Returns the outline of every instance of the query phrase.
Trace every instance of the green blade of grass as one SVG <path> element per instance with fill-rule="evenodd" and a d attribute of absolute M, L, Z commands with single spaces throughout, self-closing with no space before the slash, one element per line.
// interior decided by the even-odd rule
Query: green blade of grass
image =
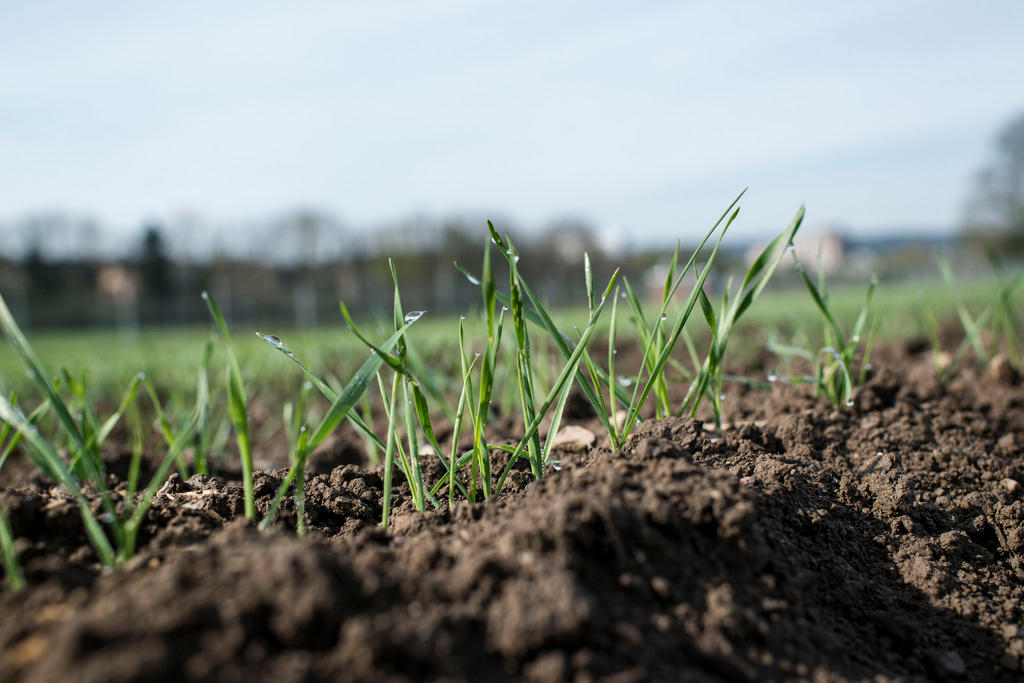
<path fill-rule="evenodd" d="M 2 552 L 4 568 L 10 588 L 14 591 L 21 591 L 25 586 L 25 579 L 15 550 L 13 533 L 8 518 L 4 511 L 0 508 L 0 552 Z"/>
<path fill-rule="evenodd" d="M 134 555 L 137 535 L 158 491 L 166 482 L 171 469 L 176 461 L 180 458 L 182 450 L 189 441 L 195 428 L 198 416 L 194 414 L 191 419 L 182 426 L 157 469 L 152 476 L 147 486 L 134 506 L 125 526 L 125 540 L 118 556 L 118 561 L 122 563 Z"/>
<path fill-rule="evenodd" d="M 105 566 L 115 566 L 115 554 L 110 542 L 90 508 L 89 502 L 85 497 L 78 482 L 64 461 L 49 442 L 41 436 L 36 428 L 17 407 L 13 406 L 4 396 L 0 395 L 0 418 L 22 434 L 25 443 L 29 446 L 27 453 L 31 460 L 50 477 L 61 484 L 75 499 L 78 504 L 87 537 L 100 560 Z M 114 531 L 120 536 L 119 523 Z"/>
<path fill-rule="evenodd" d="M 609 324 L 608 353 L 608 369 L 607 373 L 608 391 L 608 416 L 602 416 L 602 420 L 607 431 L 611 437 L 614 444 L 617 440 L 617 422 L 616 418 L 617 408 L 615 387 L 616 383 L 615 374 L 615 358 L 617 354 L 616 341 L 618 318 L 618 310 L 619 288 L 616 287 L 613 298 Z"/>
<path fill-rule="evenodd" d="M 565 361 L 572 355 L 573 344 L 569 337 L 559 330 L 545 308 L 534 294 L 526 281 L 520 275 L 519 283 L 523 293 L 534 309 L 526 309 L 524 313 L 527 320 L 545 330 Z M 598 414 L 601 404 L 591 387 L 581 375 L 580 387 L 591 406 Z M 488 223 L 493 242 L 501 248 L 506 260 L 514 261 L 514 256 L 507 252 L 504 242 L 490 223 Z M 482 286 L 481 281 L 456 261 L 455 266 L 473 285 Z M 496 297 L 504 306 L 511 307 L 511 300 L 503 293 L 497 293 Z M 616 391 L 620 401 L 624 403 L 629 400 L 624 391 L 617 387 Z M 609 381 L 600 369 L 602 383 Z"/>
<path fill-rule="evenodd" d="M 847 359 L 848 363 L 852 362 L 852 353 L 857 347 L 861 339 L 862 334 L 870 312 L 873 296 L 878 284 L 875 275 L 871 276 L 865 297 L 865 301 L 860 311 L 852 329 L 848 347 L 843 349 L 844 355 Z"/>
<path fill-rule="evenodd" d="M 527 445 L 529 441 L 539 428 L 542 421 L 555 401 L 559 398 L 566 383 L 576 376 L 583 355 L 596 329 L 597 323 L 607 301 L 608 295 L 613 289 L 619 274 L 618 268 L 613 274 L 602 296 L 569 359 L 564 366 L 556 381 L 538 410 L 534 420 L 526 428 L 524 436 L 512 454 L 498 481 L 495 491 L 500 491 L 506 478 L 512 467 Z"/>
<path fill-rule="evenodd" d="M 39 361 L 20 328 L 15 321 L 2 295 L 0 295 L 0 326 L 3 330 L 10 344 L 26 364 L 33 380 L 43 391 L 65 429 L 72 440 L 76 449 L 84 454 L 88 451 L 85 439 L 79 427 L 72 417 L 65 403 L 56 392 L 52 384 L 49 380 Z"/>
<path fill-rule="evenodd" d="M 326 382 L 316 375 L 291 351 L 285 347 L 279 338 L 273 335 L 265 335 L 257 331 L 255 335 L 264 340 L 268 345 L 277 350 L 293 361 L 299 367 L 318 390 L 330 403 L 334 403 L 338 398 L 338 394 Z M 384 444 L 368 425 L 366 421 L 357 413 L 352 411 L 346 417 L 353 425 L 372 441 L 373 445 L 383 451 Z M 350 329 L 354 329 L 353 324 L 345 308 L 343 314 L 348 322 Z M 373 345 L 366 341 L 357 331 L 357 336 L 373 350 Z"/>
<path fill-rule="evenodd" d="M 988 354 L 980 337 L 981 325 L 975 321 L 964 304 L 949 259 L 940 251 L 935 257 L 939 267 L 941 274 L 952 294 L 954 306 L 969 341 L 978 359 L 983 363 L 988 361 Z"/>
<path fill-rule="evenodd" d="M 303 453 L 307 453 L 306 445 L 308 440 L 308 431 L 303 425 L 299 430 L 299 434 L 293 457 L 297 473 L 295 485 L 296 529 L 297 535 L 302 536 L 307 532 L 307 523 L 305 517 L 305 457 L 300 463 L 299 459 Z"/>
<path fill-rule="evenodd" d="M 334 431 L 363 394 L 384 362 L 383 356 L 387 354 L 404 334 L 417 320 L 413 320 L 406 323 L 382 344 L 374 349 L 369 359 L 358 369 L 353 378 L 337 397 L 310 438 L 308 447 L 311 451 L 316 449 L 330 433 Z M 343 309 L 347 316 L 347 309 Z"/>
<path fill-rule="evenodd" d="M 107 484 L 106 478 L 97 466 L 98 456 L 94 449 L 90 449 L 79 426 L 72 417 L 65 402 L 59 396 L 54 386 L 47 378 L 42 366 L 25 336 L 11 314 L 2 295 L 0 295 L 0 325 L 13 348 L 27 366 L 33 380 L 42 390 L 68 435 L 87 476 L 99 492 L 101 504 L 107 514 L 113 519 L 112 528 L 116 537 L 120 537 L 121 529 Z M 106 549 L 110 547 L 105 535 L 101 533 L 102 541 L 106 542 L 106 546 L 96 550 L 105 554 L 101 559 L 106 560 Z M 63 466 L 63 460 L 50 448 L 57 462 Z M 24 425 L 30 428 L 38 436 L 33 426 L 25 420 Z M 0 419 L 11 422 L 1 415 Z M 17 414 L 24 418 L 18 409 Z M 27 433 L 22 434 L 28 439 Z"/>
<path fill-rule="evenodd" d="M 98 449 L 106 440 L 113 429 L 123 416 L 130 403 L 135 400 L 143 375 L 139 374 L 133 379 L 125 393 L 117 409 L 103 424 L 96 433 L 94 444 Z"/>
<path fill-rule="evenodd" d="M 563 388 L 552 413 L 552 421 L 545 442 L 543 449 L 543 462 L 545 466 L 550 462 L 550 454 L 558 433 L 565 406 L 572 387 L 572 382 L 567 382 Z"/>
<path fill-rule="evenodd" d="M 485 438 L 485 427 L 490 409 L 498 350 L 501 344 L 504 316 L 504 310 L 498 314 L 494 332 L 482 356 L 479 392 L 473 423 L 474 431 L 474 450 L 475 456 L 471 470 L 470 499 L 475 503 L 478 476 L 484 499 L 492 496 L 492 485 L 490 469 L 490 457 Z"/>
<path fill-rule="evenodd" d="M 457 482 L 464 495 L 468 498 L 468 494 L 457 476 L 457 468 L 455 455 L 457 451 L 462 428 L 463 418 L 466 406 L 466 400 L 472 390 L 471 377 L 472 370 L 475 365 L 475 360 L 467 364 L 463 361 L 463 386 L 461 391 L 453 425 L 452 442 L 449 456 L 448 473 L 449 509 L 454 502 L 454 484 Z M 461 321 L 460 323 L 460 348 L 461 344 Z"/>
<path fill-rule="evenodd" d="M 164 411 L 161 401 L 155 387 L 147 377 L 143 377 L 142 382 L 148 394 L 156 416 L 157 423 L 160 428 L 160 432 L 164 440 L 168 447 L 172 447 L 174 439 L 173 431 Z"/>
<path fill-rule="evenodd" d="M 228 413 L 235 432 L 242 472 L 245 518 L 254 520 L 256 513 L 253 490 L 253 462 L 249 428 L 246 392 L 239 363 L 232 347 L 230 336 L 226 322 L 213 297 L 204 291 L 202 296 L 224 339 L 228 360 L 227 377 L 228 399 Z"/>
<path fill-rule="evenodd" d="M 795 253 L 793 259 L 795 268 L 805 285 L 819 311 L 826 321 L 837 343 L 841 343 L 844 335 L 830 308 L 827 303 L 823 294 L 819 288 L 811 279 L 802 265 L 796 258 Z"/>
<path fill-rule="evenodd" d="M 397 391 L 400 377 L 396 372 L 394 376 L 388 404 L 389 426 L 387 433 L 385 450 L 382 513 L 381 527 L 387 531 L 389 523 L 392 493 L 392 484 L 394 457 L 398 439 L 397 431 L 392 417 L 397 407 Z"/>
<path fill-rule="evenodd" d="M 0 469 L 22 440 L 23 436 L 21 432 L 16 430 L 11 434 L 11 426 L 5 422 L 2 431 L 2 436 L 0 436 L 0 444 L 3 444 L 5 438 L 10 434 L 10 439 L 0 452 Z M 27 417 L 28 421 L 30 425 L 36 425 L 49 410 L 51 403 L 45 402 L 40 404 Z M 16 396 L 12 396 L 11 405 L 17 406 Z"/>
<path fill-rule="evenodd" d="M 630 404 L 620 435 L 619 447 L 631 432 L 639 416 L 639 411 L 651 390 L 656 384 L 680 335 L 695 305 L 717 255 L 723 238 L 738 213 L 738 208 L 732 214 L 722 231 L 684 306 L 666 342 L 661 350 L 641 392 L 638 399 Z M 677 285 L 693 265 L 698 254 L 721 222 L 721 217 L 719 220 L 693 253 L 677 281 Z M 658 317 L 664 316 L 669 300 L 665 299 Z"/>
<path fill-rule="evenodd" d="M 194 455 L 194 462 L 197 473 L 209 474 L 209 467 L 207 461 L 207 455 L 210 445 L 210 425 L 211 417 L 209 387 L 209 369 L 213 348 L 213 343 L 210 339 L 205 346 L 196 380 L 196 406 L 197 424 Z"/>
<path fill-rule="evenodd" d="M 515 355 L 520 404 L 525 423 L 529 423 L 534 419 L 536 412 L 534 384 L 534 371 L 531 353 L 529 331 L 526 324 L 524 304 L 521 287 L 519 286 L 518 259 L 510 237 L 507 234 L 505 239 L 509 252 L 513 257 L 509 262 L 509 280 L 511 308 L 516 349 Z M 543 477 L 543 452 L 538 434 L 529 443 L 530 462 L 535 478 Z M 593 301 L 593 278 L 589 258 L 585 255 L 585 273 L 589 307 L 592 313 Z"/>
<path fill-rule="evenodd" d="M 430 446 L 445 469 L 441 479 L 447 479 L 452 482 L 462 491 L 463 495 L 469 496 L 462 482 L 449 470 L 449 462 L 445 460 L 441 447 L 435 435 L 425 394 L 421 391 L 418 384 L 411 382 L 416 416 L 422 430 Z"/>

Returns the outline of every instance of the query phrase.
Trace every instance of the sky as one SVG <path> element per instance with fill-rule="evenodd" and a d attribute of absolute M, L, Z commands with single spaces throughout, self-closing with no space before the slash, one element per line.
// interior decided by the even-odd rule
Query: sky
<path fill-rule="evenodd" d="M 741 189 L 749 187 L 735 231 L 749 237 L 781 230 L 802 203 L 812 225 L 844 224 L 863 236 L 903 228 L 953 231 L 961 218 L 972 175 L 991 157 L 993 136 L 1024 104 L 1024 2 L 859 1 L 855 2 L 497 2 L 470 0 L 331 2 L 115 2 L 1 0 L 0 5 L 0 223 L 34 212 L 56 210 L 90 216 L 126 235 L 144 222 L 189 213 L 206 217 L 210 225 L 243 226 L 296 207 L 316 207 L 335 214 L 355 229 L 368 229 L 413 215 L 495 215 L 530 230 L 564 217 L 581 217 L 602 232 L 639 243 L 691 238 L 708 227 Z"/>

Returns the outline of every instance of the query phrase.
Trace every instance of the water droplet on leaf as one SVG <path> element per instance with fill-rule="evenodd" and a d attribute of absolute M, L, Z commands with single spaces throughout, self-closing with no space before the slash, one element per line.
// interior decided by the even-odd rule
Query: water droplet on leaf
<path fill-rule="evenodd" d="M 411 311 L 405 314 L 404 319 L 404 323 L 411 323 L 416 321 L 422 317 L 427 311 L 421 310 L 417 311 Z"/>

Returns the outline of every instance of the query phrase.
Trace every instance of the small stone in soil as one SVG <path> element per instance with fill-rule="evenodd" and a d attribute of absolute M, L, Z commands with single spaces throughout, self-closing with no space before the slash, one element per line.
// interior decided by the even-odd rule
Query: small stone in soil
<path fill-rule="evenodd" d="M 993 357 L 990 362 L 985 376 L 990 379 L 1006 385 L 1012 385 L 1020 378 L 1013 367 L 1009 358 L 1006 354 L 1000 353 Z"/>
<path fill-rule="evenodd" d="M 552 445 L 552 448 L 562 448 L 573 451 L 581 451 L 589 449 L 596 442 L 596 435 L 591 431 L 581 426 L 575 425 L 568 425 L 559 430 Z"/>
<path fill-rule="evenodd" d="M 936 673 L 945 678 L 958 678 L 964 676 L 966 672 L 966 665 L 958 653 L 952 649 L 944 652 L 935 652 L 933 655 L 933 662 L 935 667 Z"/>

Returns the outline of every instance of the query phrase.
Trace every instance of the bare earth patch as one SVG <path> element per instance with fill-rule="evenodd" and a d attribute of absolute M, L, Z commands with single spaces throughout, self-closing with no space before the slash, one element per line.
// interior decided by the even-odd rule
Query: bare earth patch
<path fill-rule="evenodd" d="M 306 496 L 311 535 L 294 536 L 294 510 L 286 505 L 276 528 L 262 535 L 243 520 L 240 487 L 216 478 L 172 476 L 152 507 L 136 558 L 118 573 L 100 574 L 72 500 L 28 478 L 0 492 L 10 517 L 30 589 L 0 593 L 0 680 L 22 681 L 84 680 L 467 680 L 608 681 L 675 680 L 1019 680 L 1024 652 L 1024 392 L 1015 375 L 987 380 L 967 369 L 947 387 L 936 383 L 928 355 L 888 346 L 872 361 L 879 370 L 848 410 L 838 410 L 784 385 L 769 394 L 738 391 L 728 397 L 730 427 L 720 439 L 691 419 L 645 422 L 623 451 L 610 451 L 593 421 L 575 420 L 599 436 L 591 449 L 582 431 L 560 451 L 561 468 L 538 483 L 519 475 L 507 495 L 481 504 L 417 514 L 401 488 L 389 535 L 378 529 L 382 483 L 379 471 L 347 463 L 310 476 Z M 257 474 L 256 501 L 265 510 L 284 471 Z"/>

